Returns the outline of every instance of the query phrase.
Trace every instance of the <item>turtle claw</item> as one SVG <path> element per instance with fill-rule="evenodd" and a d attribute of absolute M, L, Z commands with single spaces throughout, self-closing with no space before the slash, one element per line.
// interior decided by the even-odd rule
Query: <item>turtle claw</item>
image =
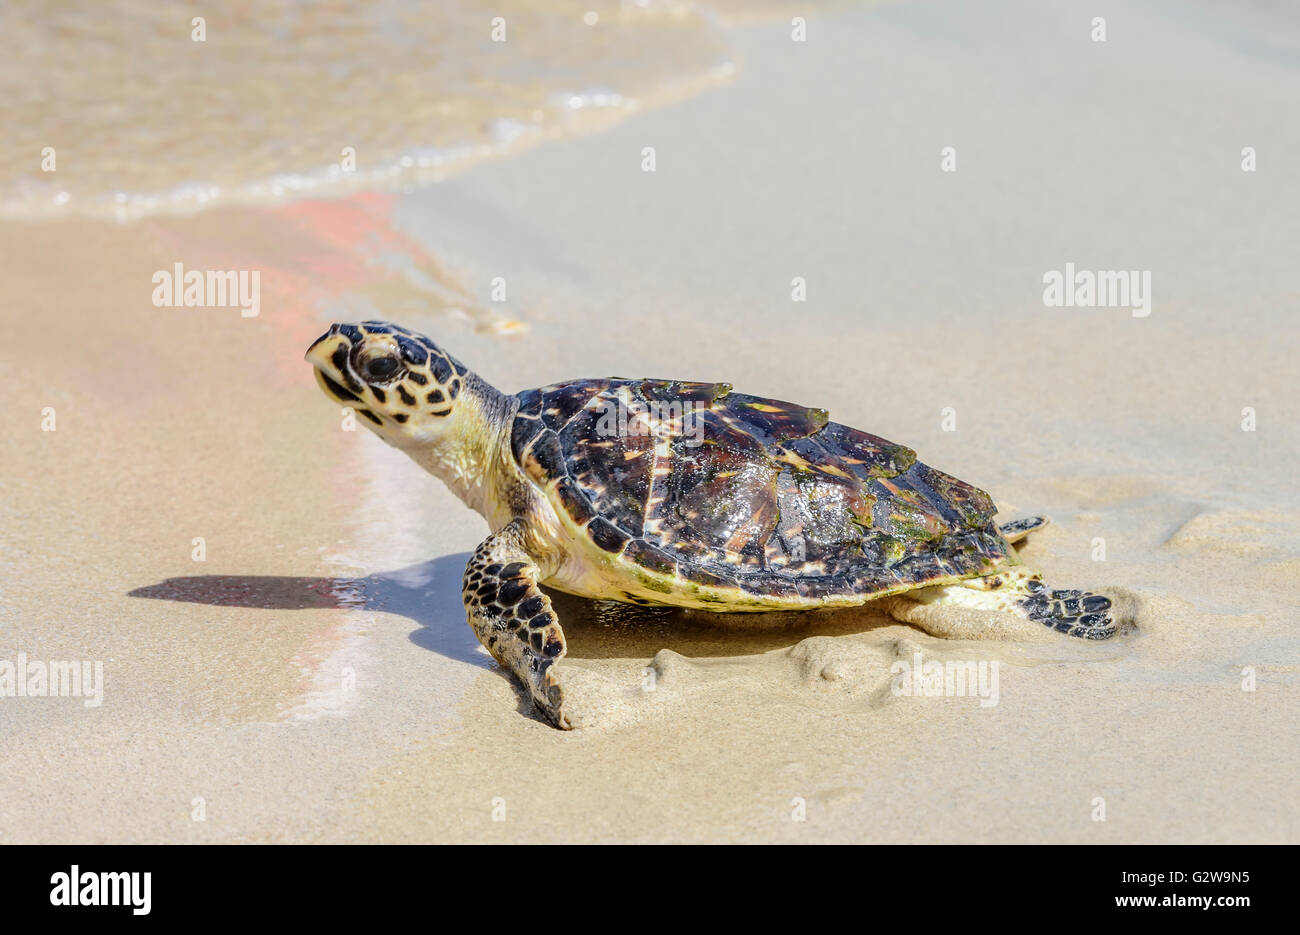
<path fill-rule="evenodd" d="M 564 693 L 553 668 L 548 667 L 541 679 L 541 691 L 535 691 L 533 696 L 534 704 L 550 723 L 563 730 L 570 730 L 575 726 L 570 722 L 564 709 Z"/>
<path fill-rule="evenodd" d="M 609 681 L 595 673 L 580 668 L 560 667 L 549 667 L 542 679 L 542 691 L 534 695 L 535 704 L 552 724 L 563 730 L 590 728 L 598 723 L 600 710 L 612 688 Z"/>

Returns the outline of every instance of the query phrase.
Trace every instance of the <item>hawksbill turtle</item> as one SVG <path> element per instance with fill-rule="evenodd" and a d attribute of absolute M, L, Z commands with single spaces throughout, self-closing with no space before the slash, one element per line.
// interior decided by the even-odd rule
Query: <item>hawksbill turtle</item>
<path fill-rule="evenodd" d="M 392 323 L 333 324 L 306 352 L 320 386 L 329 398 L 356 411 L 382 440 L 405 452 L 487 520 L 492 532 L 474 551 L 463 576 L 463 596 L 470 626 L 492 656 L 519 679 L 539 709 L 558 727 L 571 728 L 559 663 L 567 650 L 561 626 L 543 586 L 589 598 L 730 612 L 788 611 L 851 606 L 890 595 L 1012 613 L 1070 636 L 1103 640 L 1117 631 L 1108 597 L 1077 590 L 1052 590 L 1023 566 L 1011 544 L 1046 522 L 1038 516 L 998 526 L 994 503 L 984 491 L 918 461 L 912 449 L 832 421 L 826 411 L 734 392 L 729 384 L 653 379 L 580 379 L 508 395 L 488 384 L 428 338 Z"/>

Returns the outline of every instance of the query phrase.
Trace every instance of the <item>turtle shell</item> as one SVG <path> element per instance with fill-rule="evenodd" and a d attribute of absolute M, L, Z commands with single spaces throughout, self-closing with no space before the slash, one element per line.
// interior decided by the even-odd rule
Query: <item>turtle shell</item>
<path fill-rule="evenodd" d="M 716 588 L 737 588 L 755 595 L 809 598 L 882 593 L 991 572 L 1012 551 L 992 520 L 996 509 L 987 493 L 918 461 L 912 449 L 829 420 L 827 411 L 733 392 L 728 384 L 610 378 L 567 382 L 521 393 L 512 432 L 512 453 L 524 471 L 601 548 L 647 569 Z"/>

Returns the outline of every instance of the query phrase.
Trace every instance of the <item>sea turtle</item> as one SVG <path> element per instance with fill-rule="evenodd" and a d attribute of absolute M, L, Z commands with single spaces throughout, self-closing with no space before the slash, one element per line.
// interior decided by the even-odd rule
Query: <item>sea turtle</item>
<path fill-rule="evenodd" d="M 1011 543 L 1044 523 L 1039 517 L 997 526 L 994 503 L 985 492 L 920 462 L 912 449 L 829 420 L 827 411 L 734 392 L 729 384 L 653 379 L 580 379 L 508 395 L 489 385 L 428 338 L 395 324 L 335 324 L 306 351 L 320 386 L 331 399 L 356 411 L 383 440 L 408 454 L 486 519 L 493 533 L 476 548 L 463 576 L 463 596 L 471 628 L 494 658 L 518 677 L 542 712 L 559 727 L 572 727 L 557 662 L 565 655 L 565 637 L 542 585 L 588 598 L 733 612 L 785 611 L 858 605 L 888 595 L 1013 613 L 1071 636 L 1102 640 L 1117 632 L 1109 598 L 1075 590 L 1052 590 L 1022 566 Z"/>

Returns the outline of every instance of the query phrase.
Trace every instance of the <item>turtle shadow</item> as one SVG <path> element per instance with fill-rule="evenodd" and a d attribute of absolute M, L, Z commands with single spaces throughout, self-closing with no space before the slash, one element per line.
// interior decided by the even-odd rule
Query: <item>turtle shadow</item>
<path fill-rule="evenodd" d="M 208 575 L 177 577 L 134 589 L 126 596 L 198 604 L 277 610 L 328 609 L 363 610 L 403 615 L 420 626 L 408 638 L 423 649 L 483 668 L 495 666 L 467 626 L 461 595 L 461 576 L 471 553 L 461 553 L 362 577 L 309 577 L 242 575 Z"/>
<path fill-rule="evenodd" d="M 667 607 L 653 607 L 609 601 L 593 601 L 547 589 L 566 637 L 566 659 L 652 658 L 664 648 L 689 658 L 715 658 L 757 655 L 788 648 L 813 635 L 843 636 L 900 624 L 881 610 L 864 606 L 845 609 L 763 613 L 718 613 Z"/>
<path fill-rule="evenodd" d="M 204 575 L 171 578 L 127 592 L 130 597 L 210 605 L 277 610 L 329 609 L 362 610 L 403 615 L 419 626 L 407 638 L 420 648 L 483 668 L 497 669 L 466 624 L 460 584 L 470 552 L 444 556 L 398 569 L 355 578 L 236 575 Z M 723 614 L 586 599 L 547 589 L 565 634 L 568 659 L 651 658 L 664 648 L 690 658 L 756 655 L 789 647 L 812 635 L 847 635 L 899 624 L 881 611 L 867 607 L 793 613 Z"/>

